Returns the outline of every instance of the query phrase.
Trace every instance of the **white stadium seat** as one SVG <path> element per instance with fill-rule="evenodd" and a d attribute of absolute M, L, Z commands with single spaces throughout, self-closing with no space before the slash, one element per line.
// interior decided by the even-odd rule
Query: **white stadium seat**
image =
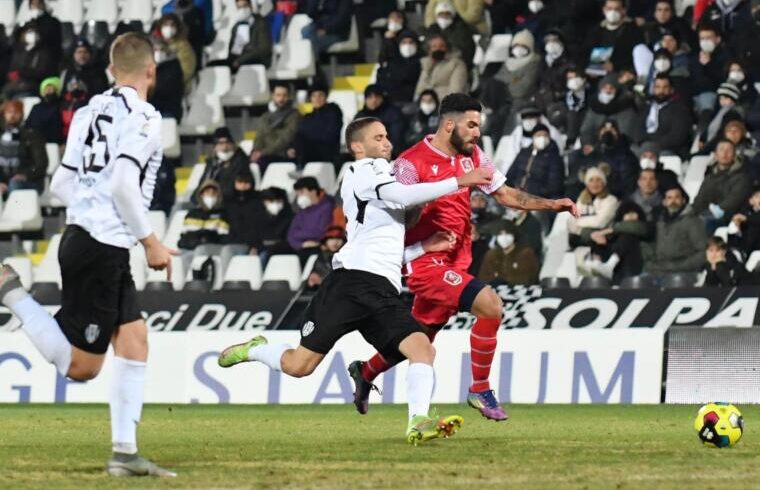
<path fill-rule="evenodd" d="M 121 20 L 127 23 L 134 20 L 140 20 L 144 26 L 149 26 L 153 18 L 153 6 L 151 0 L 128 0 L 122 3 L 122 8 L 120 16 Z"/>
<path fill-rule="evenodd" d="M 54 282 L 61 286 L 61 275 L 58 260 L 58 251 L 62 234 L 54 234 L 48 243 L 48 247 L 43 258 L 39 264 L 33 268 L 33 279 L 35 283 L 40 282 Z"/>
<path fill-rule="evenodd" d="M 346 173 L 354 162 L 350 161 L 344 163 L 341 168 L 338 174 L 335 185 L 331 194 L 335 195 L 339 194 L 341 185 L 344 177 Z"/>
<path fill-rule="evenodd" d="M 494 34 L 491 38 L 483 57 L 483 64 L 484 66 L 490 63 L 503 63 L 507 60 L 509 53 L 509 49 L 512 38 L 512 34 Z"/>
<path fill-rule="evenodd" d="M 198 81 L 193 94 L 198 94 L 202 97 L 208 95 L 214 95 L 221 97 L 229 91 L 232 85 L 232 78 L 230 68 L 225 66 L 215 66 L 202 69 L 198 75 Z"/>
<path fill-rule="evenodd" d="M 240 255 L 232 257 L 224 274 L 224 281 L 245 281 L 250 283 L 252 289 L 256 290 L 260 289 L 262 282 L 262 272 L 261 261 L 258 256 L 244 255 Z"/>
<path fill-rule="evenodd" d="M 187 214 L 187 210 L 179 210 L 174 212 L 171 216 L 162 241 L 165 246 L 173 249 L 177 249 L 177 244 L 182 231 L 184 219 Z"/>
<path fill-rule="evenodd" d="M 249 155 L 253 151 L 255 144 L 254 140 L 250 139 L 242 139 L 238 144 L 238 145 L 243 152 L 244 154 Z"/>
<path fill-rule="evenodd" d="M 38 97 L 34 96 L 28 97 L 22 97 L 21 100 L 23 105 L 24 119 L 25 120 L 27 119 L 33 107 L 38 104 L 42 100 Z"/>
<path fill-rule="evenodd" d="M 282 45 L 282 52 L 277 58 L 270 70 L 269 78 L 283 80 L 302 79 L 314 76 L 316 72 L 316 66 L 312 46 L 310 40 L 293 40 L 287 39 Z"/>
<path fill-rule="evenodd" d="M 235 76 L 231 89 L 221 98 L 224 106 L 240 106 L 263 105 L 267 104 L 270 97 L 269 84 L 267 79 L 266 68 L 262 65 L 243 65 L 239 70 Z"/>
<path fill-rule="evenodd" d="M 289 162 L 275 162 L 268 165 L 262 179 L 261 189 L 265 189 L 271 187 L 278 187 L 286 191 L 291 198 L 294 193 L 293 184 L 295 183 L 295 179 L 289 175 L 296 170 L 296 164 Z"/>
<path fill-rule="evenodd" d="M 705 173 L 712 157 L 710 156 L 695 156 L 690 161 L 684 178 L 684 182 L 697 182 L 701 183 L 704 178 Z"/>
<path fill-rule="evenodd" d="M 714 232 L 714 236 L 717 237 L 721 238 L 724 242 L 728 243 L 728 227 L 726 226 L 721 226 L 723 227 L 718 227 Z"/>
<path fill-rule="evenodd" d="M 312 176 L 316 178 L 319 183 L 321 188 L 331 194 L 335 186 L 335 166 L 330 162 L 310 162 L 305 165 L 302 174 L 304 176 Z"/>
<path fill-rule="evenodd" d="M 39 195 L 36 190 L 17 190 L 10 193 L 0 216 L 0 232 L 13 232 L 36 231 L 41 230 L 43 223 L 41 212 Z"/>
<path fill-rule="evenodd" d="M 225 125 L 225 118 L 220 98 L 215 95 L 199 95 L 194 97 L 189 111 L 179 128 L 180 135 L 204 135 L 213 133 L 214 130 Z"/>
<path fill-rule="evenodd" d="M 58 0 L 56 7 L 54 10 L 54 15 L 62 22 L 69 22 L 73 24 L 76 32 L 80 30 L 84 21 L 84 8 L 82 0 Z"/>
<path fill-rule="evenodd" d="M 163 239 L 166 232 L 167 221 L 165 213 L 162 211 L 152 210 L 154 211 L 149 211 L 149 221 L 151 225 L 152 230 L 158 239 L 159 241 Z"/>
<path fill-rule="evenodd" d="M 662 164 L 664 169 L 672 170 L 678 177 L 680 179 L 682 175 L 682 162 L 680 157 L 676 155 L 670 156 L 661 156 L 659 159 Z"/>
<path fill-rule="evenodd" d="M 701 181 L 691 181 L 685 180 L 682 185 L 688 196 L 691 202 L 695 199 L 701 187 Z"/>
<path fill-rule="evenodd" d="M 252 162 L 248 164 L 254 179 L 254 185 L 256 190 L 261 190 L 262 177 L 260 167 L 258 163 Z"/>
<path fill-rule="evenodd" d="M 180 291 L 183 289 L 185 282 L 185 275 L 183 263 L 181 257 L 173 256 L 171 261 L 172 265 L 172 273 L 171 280 L 172 286 L 175 291 Z M 159 282 L 167 282 L 167 271 L 165 270 L 159 271 L 148 268 L 146 276 L 146 283 Z"/>
<path fill-rule="evenodd" d="M 760 250 L 756 250 L 751 253 L 746 263 L 746 267 L 748 271 L 752 272 L 760 263 Z"/>
<path fill-rule="evenodd" d="M 358 28 L 356 18 L 352 16 L 349 36 L 347 40 L 332 44 L 327 50 L 327 54 L 332 54 L 353 53 L 359 51 L 359 39 Z"/>
<path fill-rule="evenodd" d="M 48 160 L 48 164 L 46 173 L 49 177 L 53 175 L 60 164 L 61 158 L 59 145 L 55 143 L 46 143 L 45 147 L 47 155 Z"/>
<path fill-rule="evenodd" d="M 0 0 L 0 22 L 5 28 L 6 37 L 11 35 L 16 24 L 16 9 L 15 0 Z"/>
<path fill-rule="evenodd" d="M 86 16 L 88 20 L 103 21 L 108 23 L 110 31 L 114 29 L 119 18 L 117 2 L 116 0 L 98 0 L 89 2 Z"/>
<path fill-rule="evenodd" d="M 19 275 L 23 287 L 28 291 L 31 287 L 33 282 L 32 265 L 31 260 L 26 257 L 7 257 L 2 262 L 13 267 Z"/>
<path fill-rule="evenodd" d="M 301 269 L 299 257 L 296 255 L 275 255 L 270 258 L 263 276 L 264 281 L 284 280 L 288 282 L 292 291 L 296 290 L 300 287 L 301 281 Z"/>
<path fill-rule="evenodd" d="M 302 31 L 304 27 L 312 23 L 312 19 L 306 14 L 296 14 L 291 17 L 286 29 L 285 40 L 290 41 L 302 40 L 303 38 Z"/>
<path fill-rule="evenodd" d="M 309 256 L 303 268 L 301 276 L 301 282 L 307 281 L 309 276 L 313 270 L 316 263 L 319 257 L 317 254 L 313 254 Z"/>
<path fill-rule="evenodd" d="M 185 192 L 180 196 L 178 196 L 177 201 L 183 203 L 189 202 L 199 185 L 206 168 L 206 163 L 196 163 L 193 167 L 189 176 Z"/>
<path fill-rule="evenodd" d="M 176 119 L 172 118 L 162 118 L 162 141 L 163 153 L 165 157 L 175 159 L 181 157 L 181 147 L 178 129 L 178 124 Z"/>

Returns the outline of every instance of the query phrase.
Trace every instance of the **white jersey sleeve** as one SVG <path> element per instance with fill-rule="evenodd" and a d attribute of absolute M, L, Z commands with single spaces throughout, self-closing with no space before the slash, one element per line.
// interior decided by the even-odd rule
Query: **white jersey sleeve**
<path fill-rule="evenodd" d="M 392 168 L 390 163 L 384 159 L 374 159 L 374 160 L 362 162 L 355 166 L 355 170 L 356 176 L 355 180 L 356 184 L 354 190 L 358 198 L 365 201 L 376 199 L 380 199 L 379 192 L 380 188 L 386 185 L 397 182 L 391 172 Z"/>
<path fill-rule="evenodd" d="M 133 112 L 119 128 L 118 139 L 116 147 L 116 159 L 124 158 L 131 161 L 144 171 L 152 156 L 161 150 L 161 119 L 159 114 L 150 115 Z"/>

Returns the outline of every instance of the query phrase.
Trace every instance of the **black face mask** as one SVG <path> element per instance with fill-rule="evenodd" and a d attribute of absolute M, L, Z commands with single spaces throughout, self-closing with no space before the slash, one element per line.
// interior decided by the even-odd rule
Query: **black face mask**
<path fill-rule="evenodd" d="M 434 60 L 439 61 L 443 60 L 445 58 L 446 52 L 442 50 L 431 51 L 431 56 Z"/>
<path fill-rule="evenodd" d="M 600 136 L 600 141 L 603 146 L 608 147 L 614 147 L 617 142 L 617 138 L 615 134 L 611 132 L 607 131 Z"/>
<path fill-rule="evenodd" d="M 58 95 L 54 93 L 53 94 L 49 94 L 45 95 L 44 100 L 49 103 L 54 103 L 58 101 L 59 99 Z"/>

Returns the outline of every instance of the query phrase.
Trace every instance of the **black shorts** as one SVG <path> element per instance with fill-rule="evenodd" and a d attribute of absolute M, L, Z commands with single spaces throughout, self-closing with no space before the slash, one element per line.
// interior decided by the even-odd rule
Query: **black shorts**
<path fill-rule="evenodd" d="M 107 350 L 113 334 L 119 326 L 143 318 L 137 304 L 136 288 L 130 272 L 129 253 L 127 249 L 104 244 L 92 238 L 88 232 L 76 225 L 71 225 L 66 228 L 61 240 L 58 255 L 62 278 L 61 308 L 56 315 L 56 319 L 66 337 L 72 345 L 87 352 L 103 355 Z"/>
<path fill-rule="evenodd" d="M 412 317 L 409 307 L 403 303 L 396 289 L 386 278 L 365 271 L 338 269 L 328 275 L 306 309 L 303 326 L 301 330 L 301 345 L 319 354 L 327 354 L 341 337 L 355 330 L 359 331 L 366 341 L 386 358 L 397 358 L 401 355 L 398 350 L 399 344 L 412 333 L 424 331 Z"/>

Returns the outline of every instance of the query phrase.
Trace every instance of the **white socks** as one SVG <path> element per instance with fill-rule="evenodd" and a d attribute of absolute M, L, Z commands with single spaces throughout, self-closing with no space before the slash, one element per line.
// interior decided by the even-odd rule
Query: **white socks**
<path fill-rule="evenodd" d="M 616 254 L 612 254 L 607 260 L 606 262 L 593 264 L 591 268 L 595 272 L 608 279 L 612 279 L 616 267 L 620 261 L 620 257 Z"/>
<path fill-rule="evenodd" d="M 407 395 L 409 414 L 409 419 L 418 415 L 428 416 L 429 409 L 433 392 L 435 381 L 435 375 L 433 367 L 431 365 L 420 363 L 410 363 L 407 372 L 406 380 L 407 384 Z"/>
<path fill-rule="evenodd" d="M 248 357 L 249 361 L 258 361 L 263 363 L 271 369 L 275 371 L 281 371 L 281 360 L 283 353 L 287 350 L 291 349 L 291 346 L 284 344 L 265 344 L 254 347 L 249 350 Z"/>
<path fill-rule="evenodd" d="M 137 454 L 136 434 L 143 404 L 146 363 L 117 357 L 113 357 L 113 372 L 109 401 L 111 416 L 113 451 L 128 454 Z"/>
<path fill-rule="evenodd" d="M 2 298 L 2 302 L 21 320 L 23 330 L 37 349 L 47 361 L 55 365 L 61 375 L 66 376 L 71 363 L 72 347 L 53 317 L 23 289 L 18 288 L 9 292 Z"/>

